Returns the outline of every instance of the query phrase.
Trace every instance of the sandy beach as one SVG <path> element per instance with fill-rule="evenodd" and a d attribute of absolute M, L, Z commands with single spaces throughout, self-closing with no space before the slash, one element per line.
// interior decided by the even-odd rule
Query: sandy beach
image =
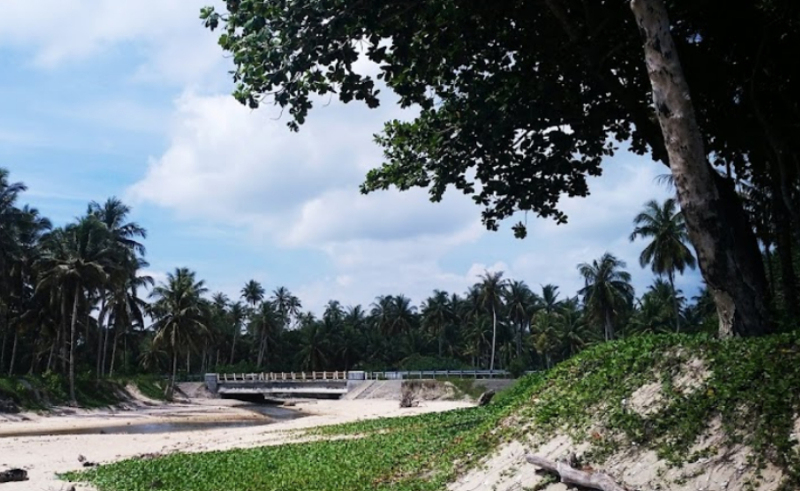
<path fill-rule="evenodd" d="M 180 403 L 160 404 L 149 402 L 120 410 L 62 410 L 46 415 L 27 413 L 12 415 L 0 414 L 0 469 L 21 468 L 28 471 L 29 481 L 2 484 L 1 491 L 17 491 L 26 490 L 49 491 L 66 490 L 70 485 L 56 478 L 56 473 L 82 469 L 79 455 L 92 462 L 107 463 L 149 453 L 195 452 L 280 444 L 298 440 L 302 435 L 296 431 L 313 427 L 383 417 L 394 417 L 451 410 L 473 405 L 465 401 L 422 401 L 419 407 L 401 409 L 397 400 L 323 400 L 299 401 L 287 408 L 305 415 L 294 419 L 273 419 L 252 410 L 252 406 L 237 401 L 214 399 L 191 399 Z M 154 433 L 62 434 L 67 432 L 101 428 L 159 424 L 160 423 L 198 423 L 198 429 Z M 245 426 L 206 429 L 201 427 L 216 423 L 249 424 Z M 94 489 L 86 486 L 77 486 L 78 490 Z"/>

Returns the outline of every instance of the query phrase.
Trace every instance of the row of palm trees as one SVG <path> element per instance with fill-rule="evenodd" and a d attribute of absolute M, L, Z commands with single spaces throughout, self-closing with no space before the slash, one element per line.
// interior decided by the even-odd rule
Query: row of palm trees
<path fill-rule="evenodd" d="M 307 370 L 404 367 L 445 368 L 449 367 L 520 368 L 546 367 L 594 343 L 640 332 L 705 329 L 713 320 L 713 306 L 705 293 L 690 306 L 675 287 L 675 276 L 696 264 L 686 242 L 685 225 L 674 201 L 648 203 L 635 220 L 631 240 L 648 239 L 640 259 L 642 267 L 650 266 L 658 279 L 637 301 L 625 263 L 609 253 L 577 268 L 585 284 L 575 297 L 562 297 L 556 285 L 545 285 L 535 291 L 524 282 L 507 280 L 501 272 L 487 272 L 464 294 L 435 291 L 417 307 L 406 295 L 381 295 L 367 308 L 330 301 L 320 316 L 303 311 L 301 301 L 283 286 L 269 293 L 255 279 L 246 283 L 237 298 L 210 292 L 205 283 L 187 268 L 178 268 L 158 285 L 145 273 L 145 229 L 129 220 L 130 208 L 115 198 L 89 205 L 84 215 L 58 228 L 32 207 L 17 205 L 25 185 L 11 182 L 7 171 L 0 169 L 0 370 L 8 374 L 55 372 L 68 377 L 71 400 L 75 400 L 75 376 L 103 377 L 145 370 L 158 373 L 170 372 L 173 383 L 179 371 L 201 373 L 208 370 Z"/>

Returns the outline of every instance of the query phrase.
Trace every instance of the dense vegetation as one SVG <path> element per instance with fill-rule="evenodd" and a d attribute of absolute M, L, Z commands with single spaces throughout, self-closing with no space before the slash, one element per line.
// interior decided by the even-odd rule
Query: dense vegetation
<path fill-rule="evenodd" d="M 743 443 L 754 450 L 753 469 L 770 462 L 786 472 L 785 489 L 795 489 L 800 482 L 800 455 L 791 434 L 800 394 L 790 388 L 800 385 L 800 340 L 796 333 L 755 339 L 717 340 L 707 336 L 666 335 L 642 336 L 598 345 L 544 373 L 528 376 L 498 396 L 490 406 L 420 416 L 366 421 L 311 430 L 312 434 L 333 440 L 200 454 L 174 454 L 150 460 L 126 460 L 81 474 L 70 474 L 71 479 L 90 480 L 104 491 L 134 491 L 154 489 L 187 490 L 369 490 L 378 489 L 423 490 L 444 489 L 444 484 L 503 442 L 510 439 L 526 440 L 528 436 L 546 437 L 563 430 L 580 441 L 589 440 L 592 448 L 582 457 L 587 464 L 602 463 L 607 456 L 636 442 L 643 449 L 655 449 L 667 462 L 678 463 L 703 457 L 689 450 L 715 416 L 721 417 L 723 437 L 709 452 L 721 451 L 726 444 Z M 659 409 L 641 416 L 624 404 L 643 383 L 662 382 L 664 398 Z M 710 376 L 693 390 L 679 391 L 672 382 L 688 362 L 701 359 Z"/>
<path fill-rule="evenodd" d="M 501 272 L 485 272 L 465 294 L 435 291 L 417 307 L 403 294 L 380 295 L 370 306 L 344 306 L 332 299 L 319 317 L 303 310 L 301 301 L 283 286 L 269 293 L 254 279 L 243 285 L 239 299 L 213 292 L 187 268 L 177 268 L 159 285 L 143 273 L 146 229 L 128 221 L 129 208 L 117 199 L 89 204 L 86 215 L 57 229 L 33 207 L 16 204 L 26 187 L 11 182 L 6 171 L 0 171 L 0 238 L 4 241 L 0 258 L 0 373 L 10 375 L 43 375 L 85 380 L 141 373 L 202 373 L 206 371 L 296 371 L 300 370 L 504 368 L 518 374 L 527 369 L 547 368 L 597 342 L 646 333 L 679 332 L 712 332 L 716 329 L 715 309 L 706 289 L 690 301 L 674 285 L 674 277 L 695 264 L 687 245 L 684 222 L 674 200 L 651 202 L 634 219 L 631 240 L 642 238 L 641 266 L 650 268 L 657 275 L 652 285 L 637 298 L 624 263 L 609 253 L 576 267 L 586 284 L 575 297 L 563 296 L 556 285 L 544 285 L 536 292 L 521 280 L 507 280 Z M 764 256 L 770 264 L 774 258 L 768 250 Z M 779 294 L 775 309 L 782 310 Z"/>

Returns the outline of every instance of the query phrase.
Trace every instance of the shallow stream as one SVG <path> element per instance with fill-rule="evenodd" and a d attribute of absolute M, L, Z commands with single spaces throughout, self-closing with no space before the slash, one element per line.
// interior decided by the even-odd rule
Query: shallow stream
<path fill-rule="evenodd" d="M 166 422 L 115 424 L 111 423 L 105 426 L 98 426 L 83 428 L 69 428 L 34 430 L 15 432 L 0 434 L 0 438 L 40 436 L 101 434 L 150 434 L 214 429 L 223 428 L 233 428 L 268 425 L 275 422 L 289 420 L 304 417 L 304 413 L 290 409 L 273 405 L 263 404 L 250 404 L 236 407 L 264 415 L 264 419 L 237 419 L 233 417 L 227 421 L 187 422 L 174 421 Z"/>

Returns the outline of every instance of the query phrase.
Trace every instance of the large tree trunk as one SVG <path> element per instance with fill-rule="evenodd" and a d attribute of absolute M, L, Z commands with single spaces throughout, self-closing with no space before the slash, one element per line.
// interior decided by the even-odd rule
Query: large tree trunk
<path fill-rule="evenodd" d="M 652 86 L 655 109 L 661 128 L 677 190 L 680 204 L 685 217 L 690 238 L 696 250 L 701 272 L 715 300 L 720 322 L 719 332 L 722 337 L 735 335 L 748 336 L 770 332 L 765 297 L 766 290 L 763 266 L 757 246 L 732 186 L 714 172 L 707 162 L 701 134 L 699 130 L 690 96 L 689 88 L 681 67 L 670 31 L 669 21 L 663 0 L 631 0 L 630 5 L 644 38 L 645 61 Z"/>
<path fill-rule="evenodd" d="M 604 327 L 605 341 L 607 342 L 613 340 L 614 334 L 613 325 L 610 312 L 607 311 L 605 314 Z"/>
<path fill-rule="evenodd" d="M 75 290 L 72 313 L 70 333 L 69 360 L 69 377 L 70 405 L 77 406 L 75 387 L 75 353 L 77 330 L 77 321 L 78 305 L 80 293 L 80 286 L 76 284 Z"/>

